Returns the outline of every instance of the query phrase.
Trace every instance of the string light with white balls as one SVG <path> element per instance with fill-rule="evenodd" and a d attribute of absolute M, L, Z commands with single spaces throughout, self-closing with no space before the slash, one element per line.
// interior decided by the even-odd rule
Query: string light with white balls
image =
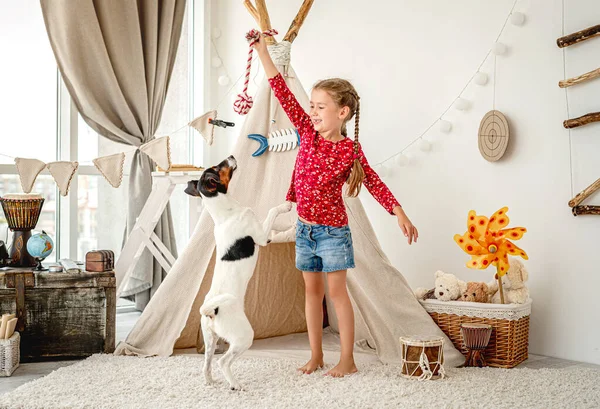
<path fill-rule="evenodd" d="M 404 153 L 419 141 L 419 149 L 423 152 L 429 152 L 432 147 L 431 142 L 424 137 L 437 123 L 438 129 L 441 133 L 448 134 L 452 132 L 453 127 L 452 123 L 444 118 L 444 115 L 452 108 L 465 113 L 472 106 L 470 101 L 461 96 L 472 81 L 479 86 L 485 86 L 489 80 L 488 74 L 480 71 L 481 68 L 491 54 L 495 56 L 507 55 L 508 47 L 503 43 L 498 41 L 500 38 L 508 22 L 515 26 L 521 26 L 525 23 L 526 17 L 522 12 L 513 12 L 518 0 L 515 1 L 495 41 L 473 75 L 467 82 L 458 95 L 432 124 L 427 127 L 424 131 L 398 152 L 375 164 L 374 167 L 379 175 L 384 178 L 392 173 L 392 169 L 388 164 L 392 163 L 400 167 L 404 167 L 409 165 L 411 161 L 411 153 Z"/>
<path fill-rule="evenodd" d="M 394 164 L 400 167 L 404 167 L 409 165 L 411 161 L 412 155 L 406 151 L 418 142 L 419 149 L 423 152 L 429 152 L 432 148 L 432 144 L 429 140 L 425 139 L 425 135 L 437 124 L 438 128 L 441 133 L 448 134 L 452 132 L 453 126 L 451 122 L 443 118 L 446 113 L 453 107 L 458 111 L 465 112 L 471 108 L 471 102 L 461 96 L 472 81 L 478 86 L 485 86 L 489 80 L 488 74 L 480 71 L 481 68 L 491 54 L 495 56 L 505 55 L 509 49 L 505 44 L 498 41 L 509 21 L 515 26 L 521 26 L 525 23 L 526 17 L 522 12 L 513 12 L 518 0 L 515 1 L 495 41 L 490 49 L 473 75 L 467 82 L 458 95 L 432 124 L 427 127 L 420 135 L 415 138 L 400 151 L 384 160 L 374 165 L 378 174 L 382 177 L 388 176 L 392 173 L 392 169 L 384 164 L 393 160 Z M 219 85 L 226 86 L 230 84 L 231 80 L 226 68 L 216 46 L 214 40 L 221 36 L 221 30 L 218 28 L 214 28 L 211 33 L 211 42 L 217 55 L 211 59 L 211 67 L 218 69 L 223 67 L 225 74 L 218 77 L 217 81 Z M 227 96 L 243 75 L 243 73 L 225 95 Z M 237 98 L 234 94 L 233 98 Z"/>
<path fill-rule="evenodd" d="M 230 77 L 225 66 L 223 64 L 223 60 L 219 54 L 218 50 L 214 41 L 215 40 L 221 37 L 221 30 L 218 28 L 213 28 L 211 32 L 211 42 L 215 51 L 216 56 L 211 58 L 211 66 L 217 69 L 221 67 L 225 70 L 225 74 L 219 76 L 217 81 L 219 85 L 223 86 L 227 86 L 230 82 Z"/>

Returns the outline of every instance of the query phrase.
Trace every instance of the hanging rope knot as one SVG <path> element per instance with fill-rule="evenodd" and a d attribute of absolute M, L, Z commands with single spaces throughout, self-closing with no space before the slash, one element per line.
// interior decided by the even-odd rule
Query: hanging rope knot
<path fill-rule="evenodd" d="M 258 30 L 254 29 L 252 29 L 247 33 L 246 34 L 246 39 L 249 43 L 250 47 L 252 47 L 255 43 L 259 41 L 261 34 Z M 278 34 L 277 30 L 273 29 L 269 29 L 261 33 L 265 36 L 270 37 Z"/>
<path fill-rule="evenodd" d="M 250 47 L 251 47 L 258 41 L 260 37 L 260 33 L 259 31 L 255 29 L 252 29 L 246 33 L 245 37 L 246 39 L 249 43 Z"/>
<path fill-rule="evenodd" d="M 240 115 L 246 115 L 250 110 L 253 104 L 253 99 L 247 93 L 250 77 L 252 59 L 253 47 L 261 38 L 261 34 L 257 29 L 252 29 L 244 36 L 249 43 L 249 52 L 247 62 L 246 73 L 243 91 L 237 97 L 234 103 L 234 111 Z M 278 34 L 277 30 L 271 29 L 263 32 L 262 35 L 269 37 Z"/>
<path fill-rule="evenodd" d="M 253 103 L 253 99 L 245 91 L 238 95 L 234 103 L 234 112 L 235 112 L 241 115 L 246 115 L 252 107 Z"/>

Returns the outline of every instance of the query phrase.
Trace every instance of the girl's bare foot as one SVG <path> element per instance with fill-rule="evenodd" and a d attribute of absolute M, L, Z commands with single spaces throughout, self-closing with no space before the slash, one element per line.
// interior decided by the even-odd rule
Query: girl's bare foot
<path fill-rule="evenodd" d="M 308 363 L 301 367 L 297 369 L 305 374 L 310 374 L 314 372 L 315 370 L 323 368 L 324 364 L 323 358 L 321 357 L 319 358 L 311 358 Z"/>
<path fill-rule="evenodd" d="M 358 370 L 355 364 L 353 359 L 341 359 L 339 363 L 333 368 L 326 373 L 325 376 L 341 377 L 352 374 L 358 372 Z"/>

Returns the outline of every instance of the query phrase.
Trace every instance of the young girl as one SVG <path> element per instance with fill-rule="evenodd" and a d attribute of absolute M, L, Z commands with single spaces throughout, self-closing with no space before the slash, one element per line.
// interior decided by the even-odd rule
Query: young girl
<path fill-rule="evenodd" d="M 357 372 L 353 356 L 354 332 L 354 314 L 346 286 L 347 268 L 355 268 L 351 234 L 342 196 L 343 182 L 348 182 L 348 196 L 357 196 L 363 183 L 374 197 L 389 213 L 397 216 L 398 223 L 410 243 L 418 239 L 418 233 L 391 192 L 369 165 L 358 142 L 359 120 L 359 98 L 355 89 L 348 81 L 341 79 L 331 79 L 320 81 L 312 89 L 309 116 L 300 106 L 271 59 L 263 36 L 254 46 L 262 63 L 271 86 L 282 107 L 300 134 L 301 142 L 286 200 L 296 202 L 298 215 L 296 238 L 296 267 L 302 271 L 305 284 L 305 310 L 311 353 L 310 362 L 298 369 L 308 375 L 323 366 L 322 336 L 324 283 L 322 272 L 326 272 L 330 295 L 338 318 L 341 346 L 341 354 L 339 364 L 325 374 L 338 377 Z M 355 115 L 355 140 L 347 138 L 346 123 Z"/>

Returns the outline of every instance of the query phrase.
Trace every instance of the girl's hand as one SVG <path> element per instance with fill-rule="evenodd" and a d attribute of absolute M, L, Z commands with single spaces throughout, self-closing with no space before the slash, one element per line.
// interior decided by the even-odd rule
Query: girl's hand
<path fill-rule="evenodd" d="M 254 43 L 253 47 L 257 52 L 259 55 L 263 53 L 267 53 L 268 52 L 266 43 L 265 36 L 261 33 L 258 41 Z"/>
<path fill-rule="evenodd" d="M 411 245 L 413 241 L 416 243 L 418 238 L 418 231 L 416 227 L 412 223 L 404 212 L 400 206 L 398 206 L 392 210 L 397 216 L 398 224 L 402 230 L 405 236 L 408 240 L 408 244 Z"/>

